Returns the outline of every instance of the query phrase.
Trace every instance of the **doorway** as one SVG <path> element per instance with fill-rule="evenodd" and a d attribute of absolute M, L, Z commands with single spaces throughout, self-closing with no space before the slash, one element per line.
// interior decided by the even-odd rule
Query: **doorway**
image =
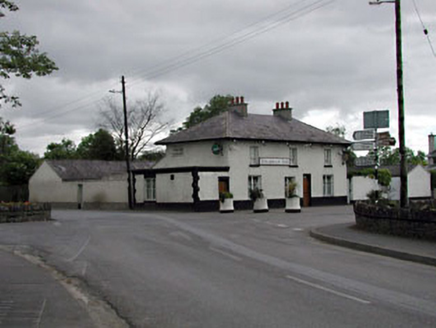
<path fill-rule="evenodd" d="M 220 177 L 218 178 L 219 186 L 219 193 L 228 192 L 229 192 L 230 188 L 229 183 L 229 177 Z"/>
<path fill-rule="evenodd" d="M 303 177 L 303 207 L 307 207 L 311 206 L 311 175 L 309 174 L 304 174 Z"/>
<path fill-rule="evenodd" d="M 78 209 L 82 209 L 83 207 L 83 184 L 78 184 L 77 195 L 77 199 Z"/>

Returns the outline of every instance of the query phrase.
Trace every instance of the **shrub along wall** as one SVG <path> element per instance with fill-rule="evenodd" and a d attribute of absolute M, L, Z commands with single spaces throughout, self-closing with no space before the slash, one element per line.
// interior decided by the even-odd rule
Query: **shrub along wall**
<path fill-rule="evenodd" d="M 354 203 L 354 209 L 356 222 L 356 226 L 361 229 L 381 233 L 410 237 L 430 239 L 436 241 L 436 211 L 430 202 L 418 202 L 409 209 L 403 209 L 395 207 L 389 207 L 379 206 L 362 202 Z"/>
<path fill-rule="evenodd" d="M 46 203 L 42 204 L 4 204 L 0 204 L 0 223 L 16 222 L 39 221 L 46 221 L 51 219 L 51 205 Z"/>

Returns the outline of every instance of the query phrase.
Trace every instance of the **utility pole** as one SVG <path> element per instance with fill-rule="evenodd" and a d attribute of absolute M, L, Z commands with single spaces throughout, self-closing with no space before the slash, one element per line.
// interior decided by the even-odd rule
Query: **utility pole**
<path fill-rule="evenodd" d="M 379 5 L 383 3 L 395 3 L 395 19 L 396 41 L 396 62 L 397 84 L 397 92 L 398 114 L 399 138 L 400 164 L 400 179 L 401 183 L 400 200 L 400 204 L 402 208 L 408 207 L 408 192 L 407 169 L 407 164 L 405 140 L 405 127 L 404 102 L 403 79 L 402 50 L 402 41 L 401 18 L 401 0 L 388 0 L 384 1 L 379 0 L 368 3 L 371 5 Z"/>
<path fill-rule="evenodd" d="M 128 136 L 128 128 L 127 109 L 126 96 L 125 83 L 125 79 L 123 75 L 121 78 L 122 89 L 121 93 L 122 93 L 123 102 L 124 124 L 125 146 L 125 157 L 127 172 L 127 180 L 128 186 L 127 190 L 128 196 L 128 203 L 129 209 L 133 209 L 132 185 L 130 165 L 130 158 Z M 108 92 L 115 93 L 120 93 L 120 91 L 111 90 Z"/>

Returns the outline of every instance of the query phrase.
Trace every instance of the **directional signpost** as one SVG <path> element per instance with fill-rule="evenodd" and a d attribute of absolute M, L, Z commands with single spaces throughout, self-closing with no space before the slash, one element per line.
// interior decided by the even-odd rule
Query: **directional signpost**
<path fill-rule="evenodd" d="M 352 144 L 352 146 L 353 150 L 358 151 L 370 151 L 374 149 L 374 142 L 372 141 L 365 141 L 361 142 L 356 142 Z"/>
<path fill-rule="evenodd" d="M 389 110 L 384 110 L 382 111 L 378 111 L 364 112 L 364 128 L 366 129 L 389 128 Z"/>
<path fill-rule="evenodd" d="M 375 166 L 375 159 L 372 157 L 359 157 L 355 159 L 355 166 L 364 166 L 366 167 L 371 166 Z"/>
<path fill-rule="evenodd" d="M 359 130 L 354 132 L 353 135 L 353 139 L 356 140 L 366 140 L 371 139 L 371 140 L 375 139 L 376 133 L 375 134 L 375 129 L 366 129 L 364 130 Z"/>

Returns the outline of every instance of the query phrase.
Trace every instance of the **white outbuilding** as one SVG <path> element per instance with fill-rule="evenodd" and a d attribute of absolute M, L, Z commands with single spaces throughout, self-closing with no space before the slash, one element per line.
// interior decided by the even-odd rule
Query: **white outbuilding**
<path fill-rule="evenodd" d="M 119 161 L 77 160 L 46 160 L 42 164 L 29 180 L 29 198 L 30 202 L 46 202 L 51 203 L 53 207 L 70 208 L 98 208 L 121 209 L 128 208 L 127 176 L 126 163 Z M 138 169 L 150 168 L 154 163 L 148 162 L 133 162 L 132 167 Z M 142 197 L 143 188 L 137 191 L 137 197 Z M 138 184 L 143 185 L 144 183 L 141 177 L 138 177 Z"/>

